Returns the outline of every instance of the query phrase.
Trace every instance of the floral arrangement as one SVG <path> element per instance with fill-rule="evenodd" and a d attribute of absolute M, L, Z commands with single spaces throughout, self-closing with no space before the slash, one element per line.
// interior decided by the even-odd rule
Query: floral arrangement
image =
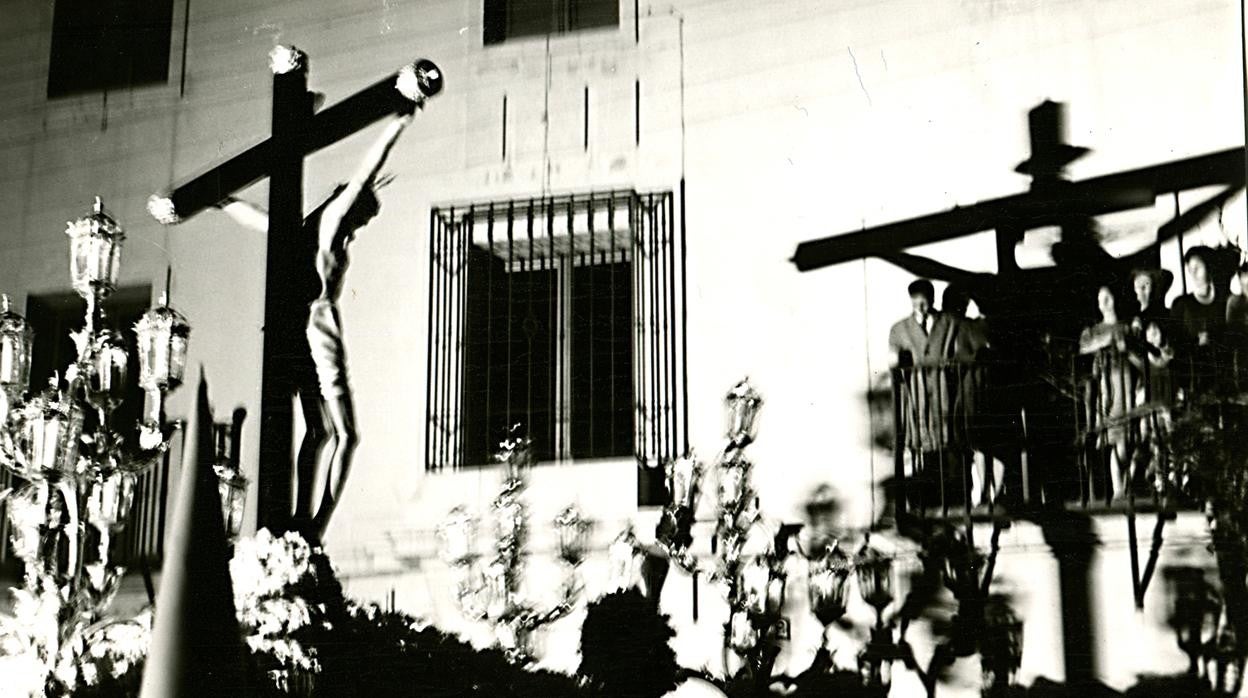
<path fill-rule="evenodd" d="M 13 616 L 0 618 L 0 676 L 4 677 L 3 695 L 47 696 L 64 696 L 125 695 L 137 693 L 143 661 L 150 642 L 152 622 L 151 613 L 145 611 L 129 621 L 107 620 L 79 629 L 54 648 L 46 646 L 46 637 L 58 637 L 57 622 L 62 605 L 54 597 L 55 589 L 46 589 L 41 594 L 25 589 L 13 589 Z"/>
<path fill-rule="evenodd" d="M 340 587 L 333 578 L 327 558 L 321 548 L 312 546 L 295 531 L 276 536 L 263 528 L 255 537 L 238 541 L 230 566 L 237 617 L 248 647 L 261 668 L 278 685 L 287 685 L 292 677 L 306 677 L 320 673 L 322 668 L 314 641 L 318 635 L 334 628 L 330 618 L 344 603 Z"/>

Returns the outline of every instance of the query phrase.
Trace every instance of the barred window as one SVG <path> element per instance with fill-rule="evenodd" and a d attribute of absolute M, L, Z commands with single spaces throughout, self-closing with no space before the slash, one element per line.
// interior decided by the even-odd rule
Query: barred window
<path fill-rule="evenodd" d="M 431 220 L 428 413 L 426 467 L 433 470 L 486 464 L 514 424 L 532 439 L 538 460 L 546 462 L 631 457 L 650 469 L 684 450 L 687 430 L 683 333 L 683 259 L 673 226 L 674 198 L 670 192 L 641 194 L 628 191 L 506 201 L 435 208 Z"/>

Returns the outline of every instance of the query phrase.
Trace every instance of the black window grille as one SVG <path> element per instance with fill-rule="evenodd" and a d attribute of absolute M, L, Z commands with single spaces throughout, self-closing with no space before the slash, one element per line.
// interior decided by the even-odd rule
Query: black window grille
<path fill-rule="evenodd" d="M 56 97 L 78 93 L 123 88 L 168 81 L 173 7 L 172 0 L 55 0 L 47 90 L 47 97 Z"/>
<path fill-rule="evenodd" d="M 483 43 L 487 45 L 501 43 L 509 39 L 562 33 L 593 28 L 614 27 L 619 26 L 619 0 L 484 0 Z"/>
<path fill-rule="evenodd" d="M 431 223 L 426 468 L 436 470 L 486 464 L 514 424 L 530 437 L 541 462 L 631 456 L 650 469 L 684 451 L 687 441 L 685 386 L 682 246 L 675 236 L 673 194 L 624 191 L 504 201 L 433 209 Z"/>

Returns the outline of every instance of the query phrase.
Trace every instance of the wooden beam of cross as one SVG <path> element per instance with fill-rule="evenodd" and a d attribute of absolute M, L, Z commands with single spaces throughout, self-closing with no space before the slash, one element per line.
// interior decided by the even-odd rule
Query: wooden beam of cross
<path fill-rule="evenodd" d="M 179 223 L 265 177 L 270 179 L 265 290 L 258 512 L 258 526 L 282 531 L 290 524 L 293 426 L 292 402 L 296 378 L 292 373 L 292 359 L 307 350 L 303 324 L 308 309 L 299 307 L 287 280 L 295 276 L 294 265 L 310 262 L 290 253 L 303 227 L 303 164 L 306 157 L 361 130 L 388 115 L 409 111 L 442 90 L 443 74 L 431 61 L 419 60 L 314 115 L 314 98 L 307 88 L 308 63 L 305 54 L 293 47 L 277 46 L 269 56 L 274 79 L 270 138 L 148 200 L 149 211 L 163 224 Z"/>
<path fill-rule="evenodd" d="M 1066 180 L 1060 172 L 1064 166 L 1087 151 L 1061 142 L 1061 106 L 1046 101 L 1031 112 L 1032 156 L 1017 169 L 1034 177 L 1030 191 L 933 214 L 800 243 L 791 261 L 803 272 L 871 256 L 886 256 L 910 247 L 947 240 L 989 230 L 998 230 L 998 267 L 1004 272 L 1013 267 L 1013 246 L 1025 230 L 1064 223 L 1076 217 L 1090 217 L 1154 205 L 1158 194 L 1218 185 L 1234 189 L 1243 188 L 1245 181 L 1245 159 L 1242 147 L 1073 182 Z"/>

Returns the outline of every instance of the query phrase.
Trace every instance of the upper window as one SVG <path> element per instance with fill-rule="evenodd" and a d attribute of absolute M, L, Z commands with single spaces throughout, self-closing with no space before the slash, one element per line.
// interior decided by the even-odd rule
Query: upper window
<path fill-rule="evenodd" d="M 619 26 L 619 0 L 484 0 L 484 44 L 490 45 L 521 37 L 564 33 L 578 30 Z"/>
<path fill-rule="evenodd" d="M 429 378 L 426 468 L 486 465 L 514 425 L 531 438 L 539 462 L 634 457 L 643 467 L 641 502 L 648 503 L 658 465 L 684 452 L 687 437 L 683 332 L 683 267 L 672 221 L 672 194 L 609 193 L 488 203 L 433 211 L 429 346 Z"/>
<path fill-rule="evenodd" d="M 124 88 L 168 81 L 173 0 L 55 0 L 47 92 L 49 98 L 79 93 Z"/>

